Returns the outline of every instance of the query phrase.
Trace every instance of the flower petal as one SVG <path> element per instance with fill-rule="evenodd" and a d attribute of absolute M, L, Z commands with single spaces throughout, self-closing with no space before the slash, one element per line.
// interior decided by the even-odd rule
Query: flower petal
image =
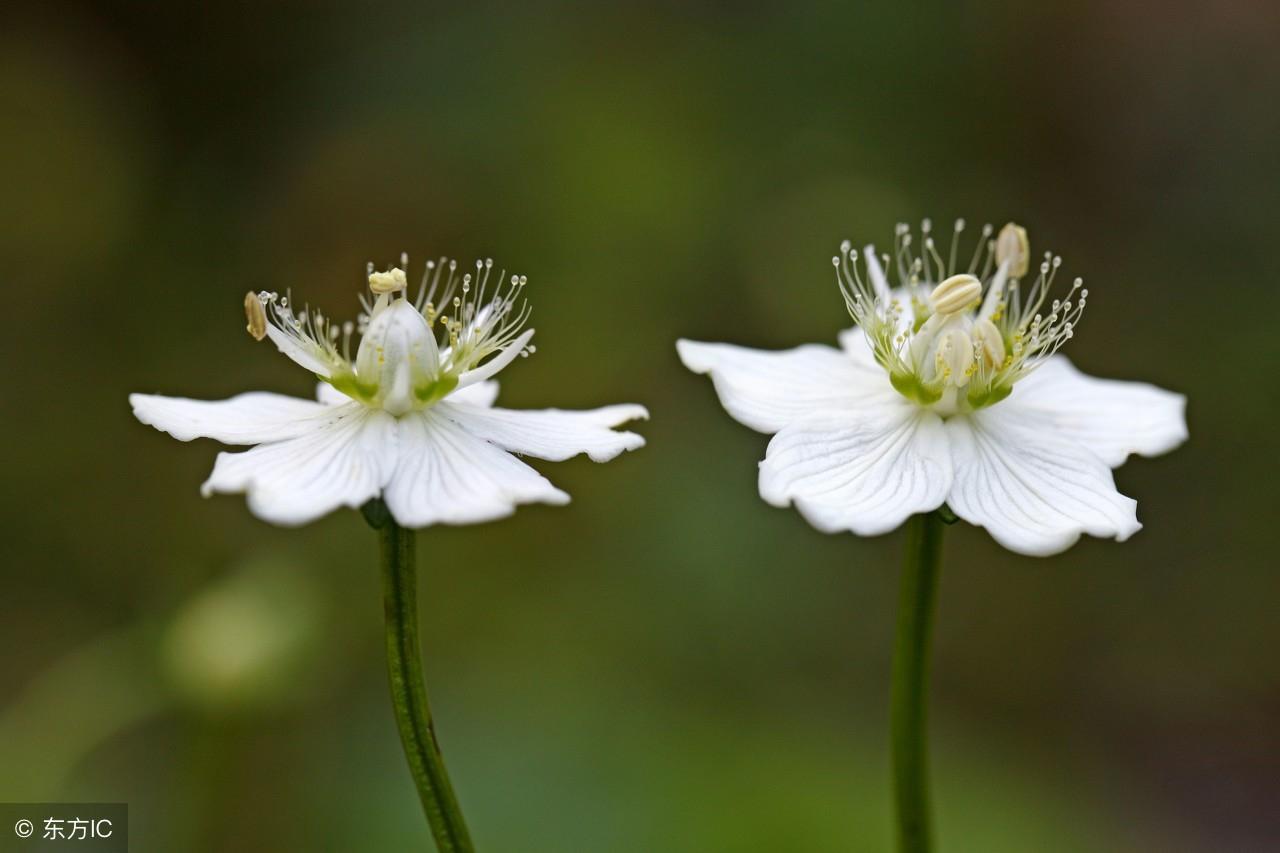
<path fill-rule="evenodd" d="M 451 403 L 465 403 L 472 406 L 489 407 L 493 405 L 499 393 L 499 384 L 497 380 L 486 380 L 455 390 L 448 395 L 447 400 Z"/>
<path fill-rule="evenodd" d="M 1132 453 L 1150 456 L 1167 452 L 1185 441 L 1188 435 L 1185 413 L 1186 397 L 1149 384 L 1094 378 L 1082 373 L 1064 356 L 1056 355 L 1014 386 L 1012 395 L 998 406 L 1019 410 L 1022 421 L 1038 424 L 1039 429 L 1076 441 L 1091 450 L 1111 467 L 1118 467 Z"/>
<path fill-rule="evenodd" d="M 342 405 L 353 402 L 352 398 L 337 389 L 327 382 L 321 381 L 317 383 L 316 394 L 316 398 L 319 403 L 329 406 Z"/>
<path fill-rule="evenodd" d="M 770 442 L 759 472 L 760 496 L 777 507 L 793 503 L 809 522 L 823 532 L 851 531 L 860 535 L 878 535 L 894 529 L 912 514 L 930 511 L 943 504 L 952 482 L 952 465 L 947 438 L 940 417 L 898 398 L 852 410 L 839 416 L 813 416 L 784 427 Z"/>
<path fill-rule="evenodd" d="M 1117 491 L 1109 467 L 1085 447 L 1046 430 L 1037 421 L 1022 417 L 1018 410 L 1001 405 L 946 421 L 955 467 L 955 479 L 947 502 L 956 515 L 977 526 L 985 527 L 1000 544 L 1014 552 L 1043 557 L 1066 550 L 1084 533 L 1123 541 L 1142 527 L 1136 518 L 1136 502 Z"/>
<path fill-rule="evenodd" d="M 356 406 L 328 408 L 328 420 L 313 419 L 311 431 L 286 441 L 266 444 L 245 452 L 219 454 L 212 473 L 201 489 L 203 494 L 247 492 L 250 511 L 264 520 L 285 526 L 303 525 L 341 506 L 357 507 L 377 495 L 396 467 L 397 421 L 383 411 Z"/>
<path fill-rule="evenodd" d="M 310 431 L 332 418 L 333 412 L 328 407 L 306 400 L 265 392 L 249 392 L 222 401 L 207 401 L 132 393 L 129 398 L 134 414 L 142 423 L 151 425 L 179 440 L 186 441 L 201 437 L 214 439 L 226 444 L 255 444 L 292 438 Z"/>
<path fill-rule="evenodd" d="M 461 426 L 469 433 L 510 451 L 555 461 L 561 461 L 583 452 L 596 462 L 608 461 L 624 451 L 642 447 L 645 442 L 641 436 L 630 432 L 615 432 L 612 428 L 633 419 L 648 419 L 648 412 L 643 406 L 627 404 L 582 411 L 569 411 L 554 409 L 527 411 L 496 408 L 485 408 L 457 402 L 451 397 L 436 408 L 438 412 Z"/>
<path fill-rule="evenodd" d="M 837 333 L 837 339 L 844 354 L 868 370 L 874 369 L 884 373 L 884 369 L 877 364 L 866 335 L 860 326 L 852 326 Z"/>
<path fill-rule="evenodd" d="M 400 460 L 382 496 L 398 523 L 407 527 L 422 527 L 437 523 L 462 524 L 482 522 L 510 515 L 518 504 L 537 502 L 560 505 L 569 502 L 569 496 L 555 487 L 537 472 L 502 449 L 465 431 L 462 427 L 433 410 L 403 416 L 400 420 Z"/>
<path fill-rule="evenodd" d="M 846 412 L 858 409 L 871 399 L 888 395 L 897 396 L 884 372 L 869 356 L 865 359 L 851 358 L 835 348 L 814 344 L 783 351 L 764 351 L 727 344 L 679 340 L 676 346 L 684 366 L 697 373 L 710 374 L 722 405 L 738 421 L 760 432 L 772 433 L 816 411 Z"/>

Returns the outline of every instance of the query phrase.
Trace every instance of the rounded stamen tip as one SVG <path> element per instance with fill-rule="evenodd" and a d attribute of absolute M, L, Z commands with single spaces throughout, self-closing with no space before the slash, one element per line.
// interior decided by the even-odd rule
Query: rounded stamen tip
<path fill-rule="evenodd" d="M 246 328 L 248 332 L 255 340 L 260 341 L 266 337 L 267 331 L 267 319 L 264 305 L 258 294 L 251 291 L 245 294 L 244 304 L 247 322 Z"/>
<path fill-rule="evenodd" d="M 995 253 L 997 263 L 1009 262 L 1009 277 L 1014 278 L 1022 278 L 1026 273 L 1029 266 L 1029 241 L 1026 229 L 1010 221 L 1003 227 L 996 238 Z"/>
<path fill-rule="evenodd" d="M 981 296 L 982 290 L 981 282 L 973 275 L 959 274 L 947 278 L 934 288 L 930 296 L 930 300 L 936 312 L 943 315 L 955 313 L 965 310 Z"/>
<path fill-rule="evenodd" d="M 369 288 L 374 293 L 379 295 L 393 293 L 406 289 L 407 285 L 407 280 L 405 272 L 397 267 L 384 272 L 371 272 L 368 277 Z"/>

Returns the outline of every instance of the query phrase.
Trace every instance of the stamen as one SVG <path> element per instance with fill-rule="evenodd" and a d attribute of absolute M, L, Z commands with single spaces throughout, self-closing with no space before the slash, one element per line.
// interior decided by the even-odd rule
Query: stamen
<path fill-rule="evenodd" d="M 1009 263 L 1009 277 L 1014 278 L 1021 278 L 1027 273 L 1029 261 L 1029 242 L 1026 230 L 1015 223 L 1009 222 L 1002 228 L 996 240 L 995 251 L 997 264 Z"/>
<path fill-rule="evenodd" d="M 930 300 L 935 311 L 940 314 L 951 314 L 966 310 L 982 295 L 982 284 L 976 277 L 966 274 L 960 274 L 948 278 L 939 284 L 930 295 Z"/>
<path fill-rule="evenodd" d="M 261 341 L 267 336 L 267 318 L 263 303 L 258 294 L 251 291 L 245 294 L 244 303 L 247 321 L 246 331 L 256 340 Z"/>
<path fill-rule="evenodd" d="M 934 240 L 930 238 L 925 241 L 925 247 L 928 253 L 932 257 L 937 269 L 937 279 L 940 280 L 947 276 L 946 268 L 940 255 L 936 250 Z"/>
<path fill-rule="evenodd" d="M 400 292 L 407 288 L 407 280 L 404 270 L 397 267 L 384 272 L 373 272 L 368 275 L 368 281 L 369 289 L 374 293 L 380 295 Z"/>
<path fill-rule="evenodd" d="M 959 237 L 965 227 L 965 220 L 959 217 L 954 224 L 952 238 L 950 244 L 948 264 L 946 272 L 948 276 L 955 273 L 956 258 L 956 254 Z"/>
<path fill-rule="evenodd" d="M 956 273 L 964 220 L 955 221 L 945 259 L 932 235 L 932 222 L 923 219 L 918 240 L 906 223 L 895 226 L 893 253 L 884 255 L 884 270 L 897 269 L 897 291 L 869 254 L 866 259 L 874 281 L 860 275 L 857 252 L 849 240 L 841 242 L 840 253 L 832 258 L 838 285 L 851 316 L 861 328 L 877 362 L 887 370 L 896 389 L 923 406 L 939 406 L 941 410 L 992 405 L 1006 398 L 1014 382 L 1029 374 L 1072 338 L 1088 299 L 1080 279 L 1075 280 L 1066 295 L 1054 298 L 1052 291 L 1062 258 L 1047 252 L 1035 278 L 1025 288 L 1020 286 L 1030 267 L 1029 240 L 1023 227 L 1009 222 L 997 234 L 991 224 L 983 225 L 965 272 Z M 946 384 L 968 389 L 959 400 L 942 394 Z M 903 323 L 903 290 L 910 297 L 912 323 Z"/>
<path fill-rule="evenodd" d="M 988 245 L 989 239 L 993 231 L 993 227 L 989 222 L 983 225 L 981 232 L 981 238 L 975 246 L 968 268 L 968 272 L 972 274 L 976 272 L 980 254 L 984 246 Z"/>

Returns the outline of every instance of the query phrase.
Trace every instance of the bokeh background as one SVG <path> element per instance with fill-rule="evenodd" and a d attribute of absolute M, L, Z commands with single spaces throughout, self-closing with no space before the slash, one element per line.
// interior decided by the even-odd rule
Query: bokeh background
<path fill-rule="evenodd" d="M 601 467 L 583 459 L 539 467 L 575 497 L 567 508 L 528 507 L 501 524 L 427 531 L 420 540 L 424 651 L 439 731 L 475 836 L 490 851 L 883 851 L 890 843 L 886 707 L 900 537 L 825 536 L 757 499 L 754 473 L 767 441 L 724 416 L 707 381 L 680 368 L 672 345 L 679 335 L 775 348 L 831 339 L 847 322 L 828 260 L 842 237 L 885 242 L 897 220 L 1024 221 L 1037 251 L 1053 247 L 1091 286 L 1090 309 L 1069 353 L 1090 374 L 1145 379 L 1189 395 L 1190 443 L 1164 459 L 1133 459 L 1116 474 L 1147 527 L 1127 544 L 1089 540 L 1048 561 L 1015 557 L 967 526 L 949 531 L 936 648 L 932 732 L 943 851 L 1260 851 L 1280 848 L 1280 679 L 1277 672 L 1277 224 L 1280 220 L 1280 7 L 1266 0 L 1162 4 L 1092 1 L 1024 4 L 666 3 L 584 4 L 7 4 L 0 19 L 0 252 L 7 304 L 0 530 L 0 800 L 128 801 L 137 851 L 424 850 L 428 837 L 400 752 L 386 694 L 375 535 L 353 511 L 292 531 L 255 521 L 240 498 L 198 496 L 217 446 L 179 443 L 132 420 L 129 391 L 221 398 L 250 388 L 309 395 L 312 379 L 243 331 L 243 292 L 287 288 L 333 315 L 354 316 L 365 260 L 492 257 L 529 275 L 539 353 L 502 373 L 504 404 L 519 407 L 646 403 L 648 447 Z"/>

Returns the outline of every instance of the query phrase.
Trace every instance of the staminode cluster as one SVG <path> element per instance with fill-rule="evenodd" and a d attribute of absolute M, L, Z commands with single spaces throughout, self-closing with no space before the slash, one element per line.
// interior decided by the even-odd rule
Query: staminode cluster
<path fill-rule="evenodd" d="M 1030 268 L 1030 247 L 1025 229 L 1009 222 L 996 235 L 992 225 L 986 224 L 964 270 L 956 263 L 965 221 L 956 219 L 944 258 L 933 235 L 931 221 L 923 220 L 918 241 L 910 226 L 901 223 L 896 227 L 893 254 L 878 256 L 870 245 L 861 253 L 846 240 L 833 260 L 839 285 L 849 311 L 864 332 L 877 362 L 888 371 L 893 386 L 905 397 L 945 415 L 984 408 L 1007 398 L 1015 382 L 1029 374 L 1070 339 L 1085 307 L 1088 292 L 1077 277 L 1062 298 L 1049 299 L 1062 259 L 1047 251 L 1029 285 L 1025 278 Z M 890 285 L 890 275 L 896 276 L 897 287 Z"/>
<path fill-rule="evenodd" d="M 401 255 L 401 266 L 378 272 L 368 264 L 368 293 L 359 295 L 363 310 L 355 322 L 334 323 L 313 308 L 297 308 L 286 295 L 268 291 L 246 293 L 247 330 L 258 340 L 269 336 L 283 352 L 343 393 L 366 404 L 380 406 L 395 413 L 432 404 L 456 388 L 489 357 L 502 353 L 503 365 L 513 357 L 534 352 L 523 330 L 531 312 L 522 294 L 527 277 L 493 272 L 493 260 L 475 261 L 475 271 L 459 274 L 457 261 L 445 258 L 428 262 L 415 300 L 407 300 L 406 255 Z M 388 348 L 396 349 L 396 364 L 388 366 Z M 358 333 L 361 339 L 353 358 L 352 339 Z M 408 388 L 387 387 L 389 382 L 408 383 Z"/>

